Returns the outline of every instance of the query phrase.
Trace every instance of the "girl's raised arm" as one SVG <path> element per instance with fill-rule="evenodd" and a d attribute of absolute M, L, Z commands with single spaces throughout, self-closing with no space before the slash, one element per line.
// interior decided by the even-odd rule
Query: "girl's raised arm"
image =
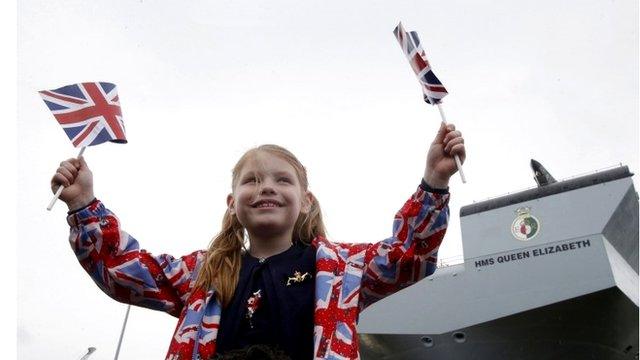
<path fill-rule="evenodd" d="M 437 251 L 441 243 L 447 228 L 449 216 L 448 200 L 450 194 L 426 191 L 424 182 L 398 212 L 394 218 L 393 229 L 393 236 L 380 242 L 370 245 L 365 253 L 360 304 L 361 310 L 377 301 L 402 289 L 430 275 L 435 271 L 437 262 Z"/>
<path fill-rule="evenodd" d="M 435 271 L 437 263 L 437 251 L 444 237 L 449 219 L 448 202 L 449 198 L 448 185 L 449 178 L 456 172 L 455 154 L 464 162 L 466 156 L 464 140 L 453 124 L 442 124 L 429 150 L 424 176 L 418 189 L 406 202 L 395 216 L 393 226 L 393 236 L 368 247 L 365 254 L 361 293 L 359 305 L 361 310 L 375 302 L 430 275 Z"/>
<path fill-rule="evenodd" d="M 138 242 L 121 228 L 119 219 L 93 196 L 93 187 L 92 174 L 83 158 L 63 161 L 51 181 L 51 187 L 54 192 L 60 184 L 66 186 L 59 198 L 69 205 L 70 213 L 67 220 L 71 228 L 69 241 L 73 250 L 81 264 L 101 290 L 117 301 L 163 311 L 178 317 L 194 282 L 192 275 L 203 254 L 198 251 L 180 258 L 175 258 L 169 255 L 153 256 L 140 248 Z"/>

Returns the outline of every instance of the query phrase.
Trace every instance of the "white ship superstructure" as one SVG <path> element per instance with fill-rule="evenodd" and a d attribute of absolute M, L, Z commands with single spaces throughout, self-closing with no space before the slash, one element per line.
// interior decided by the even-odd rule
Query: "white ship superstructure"
<path fill-rule="evenodd" d="M 359 328 L 362 359 L 638 359 L 638 197 L 627 166 L 612 169 L 564 181 L 543 183 L 536 188 L 463 207 L 460 214 L 464 259 L 462 264 L 439 268 L 434 275 L 372 306 L 361 315 Z"/>

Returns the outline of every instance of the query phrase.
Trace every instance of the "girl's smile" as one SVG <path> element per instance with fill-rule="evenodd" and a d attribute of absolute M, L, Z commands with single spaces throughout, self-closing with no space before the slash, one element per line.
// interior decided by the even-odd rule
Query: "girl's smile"
<path fill-rule="evenodd" d="M 257 201 L 252 205 L 252 207 L 257 208 L 267 208 L 265 209 L 272 208 L 281 207 L 282 205 L 278 201 L 271 199 L 265 199 Z"/>

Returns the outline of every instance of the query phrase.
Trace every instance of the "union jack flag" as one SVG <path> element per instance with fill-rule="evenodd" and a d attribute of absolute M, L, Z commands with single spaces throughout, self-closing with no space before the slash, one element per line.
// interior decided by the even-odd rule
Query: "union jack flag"
<path fill-rule="evenodd" d="M 394 30 L 394 33 L 414 72 L 417 76 L 422 88 L 425 102 L 433 105 L 441 102 L 441 99 L 445 97 L 448 93 L 445 88 L 433 72 L 426 56 L 425 52 L 422 48 L 416 31 L 407 33 L 400 22 Z"/>
<path fill-rule="evenodd" d="M 39 91 L 40 95 L 75 147 L 80 147 L 96 145 L 109 141 L 119 143 L 127 143 L 117 91 L 115 84 L 103 82 L 88 82 L 69 85 L 56 89 Z"/>

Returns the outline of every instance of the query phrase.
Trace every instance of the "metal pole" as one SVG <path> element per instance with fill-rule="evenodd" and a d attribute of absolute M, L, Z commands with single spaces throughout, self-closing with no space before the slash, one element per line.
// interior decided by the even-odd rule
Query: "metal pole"
<path fill-rule="evenodd" d="M 131 306 L 132 305 L 128 305 L 121 332 L 117 348 L 114 360 L 117 360 L 119 355 L 120 350 L 122 341 L 128 318 Z"/>
<path fill-rule="evenodd" d="M 79 360 L 84 360 L 88 359 L 91 354 L 96 351 L 96 348 L 94 347 L 89 347 L 88 350 L 87 354 L 86 354 Z"/>

